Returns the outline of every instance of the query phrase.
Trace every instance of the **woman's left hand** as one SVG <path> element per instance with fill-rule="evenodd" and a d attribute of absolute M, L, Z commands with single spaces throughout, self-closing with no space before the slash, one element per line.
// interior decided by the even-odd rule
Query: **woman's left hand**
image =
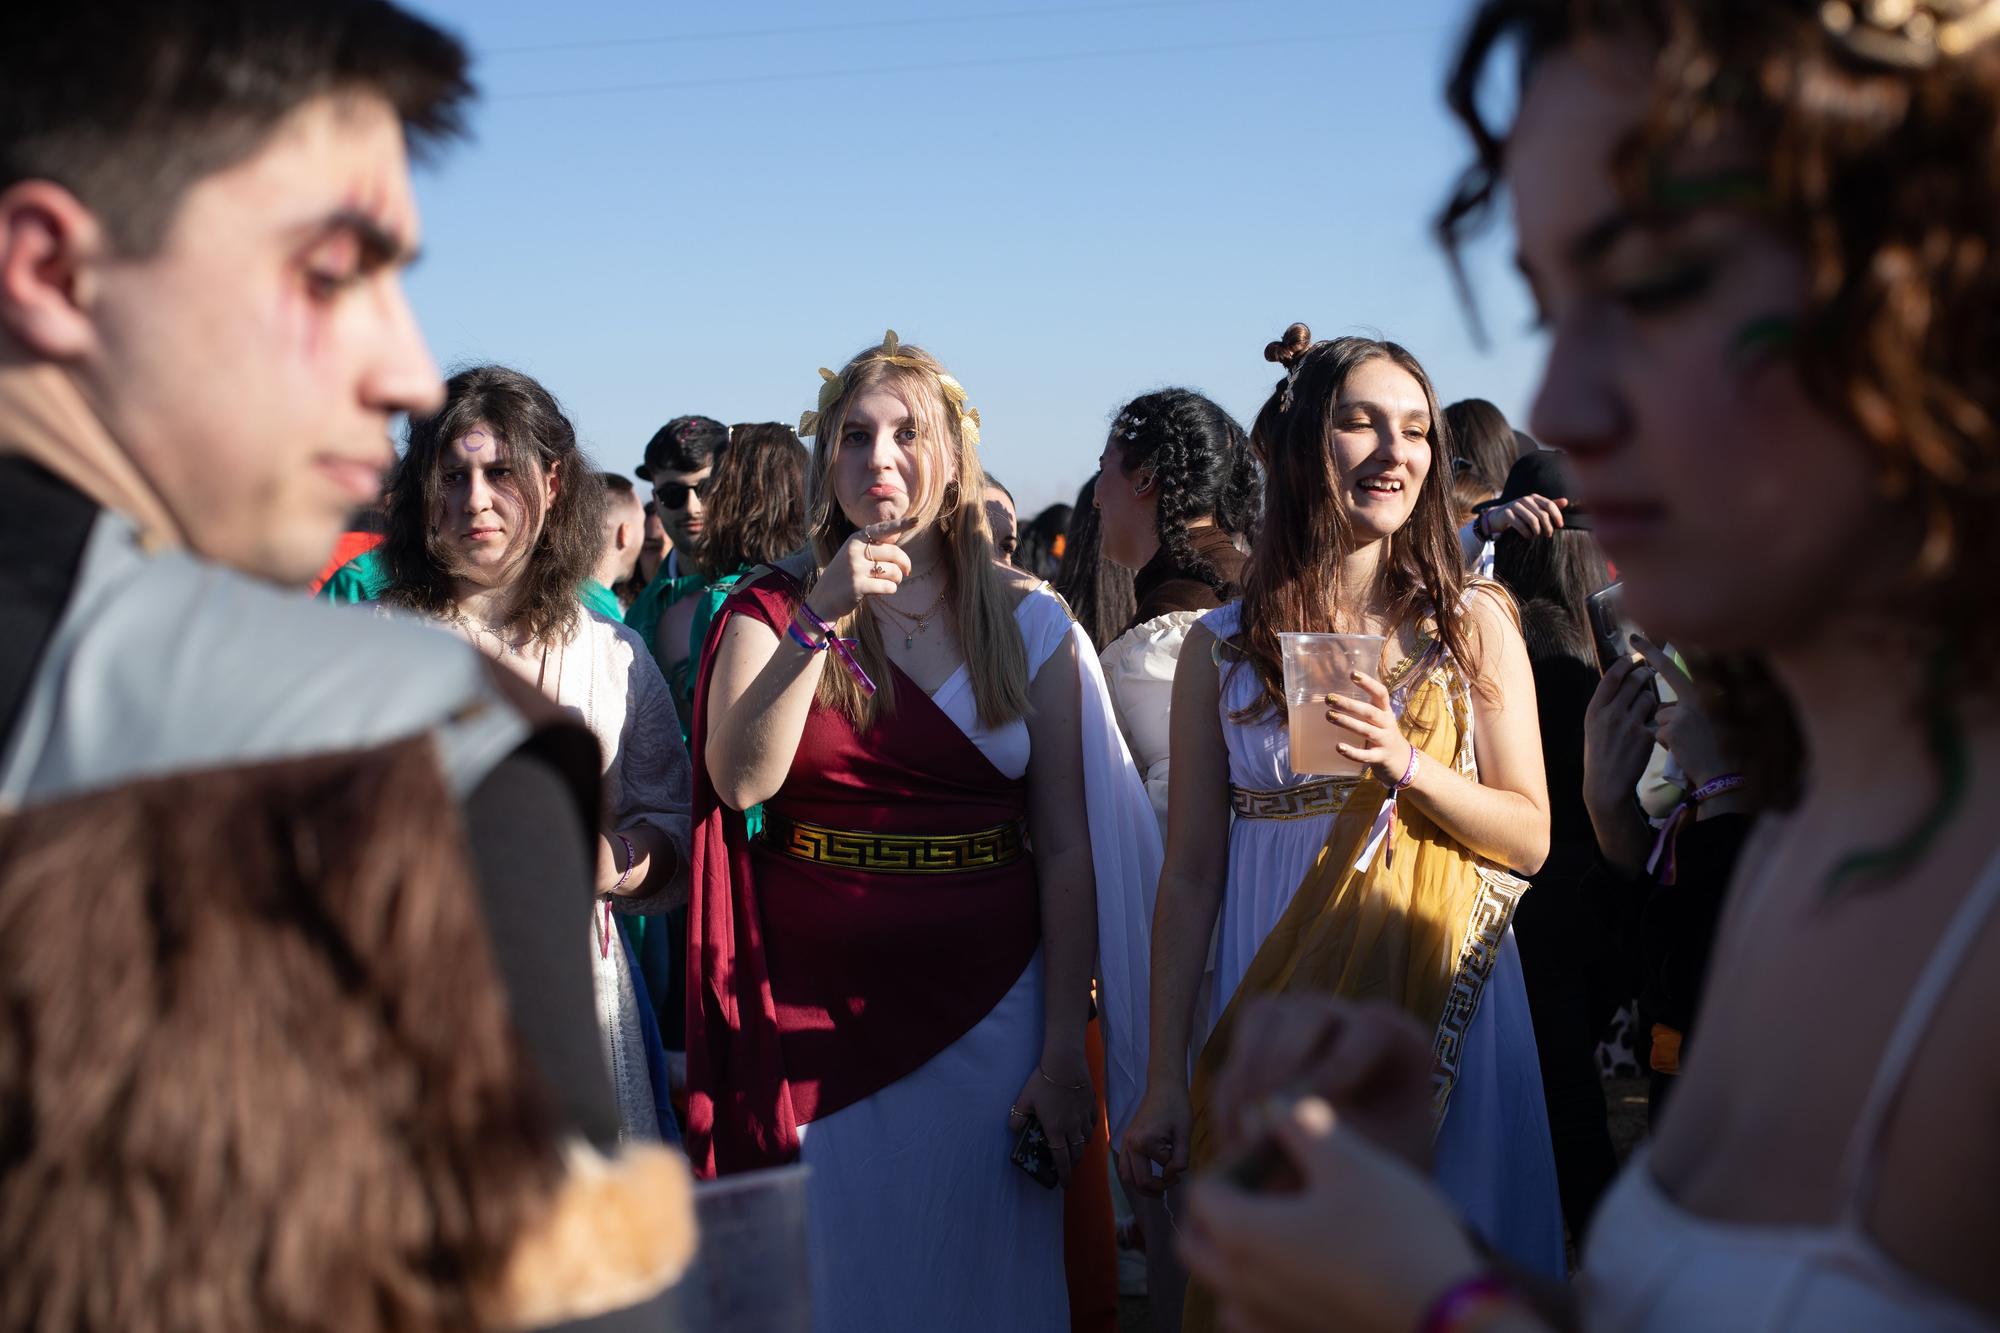
<path fill-rule="evenodd" d="M 1694 684 L 1665 650 L 1634 634 L 1631 644 L 1674 694 L 1674 702 L 1661 704 L 1654 715 L 1658 740 L 1680 764 L 1692 787 L 1697 788 L 1736 768 L 1715 727 L 1700 706 Z"/>
<path fill-rule="evenodd" d="M 1025 1127 L 1030 1114 L 1040 1122 L 1062 1184 L 1067 1188 L 1074 1168 L 1079 1165 L 1095 1127 L 1096 1098 L 1085 1059 L 1053 1061 L 1045 1056 L 1043 1064 L 1031 1073 L 1009 1112 L 1009 1130 L 1018 1135 Z M 1059 1065 L 1049 1070 L 1050 1063 Z"/>
<path fill-rule="evenodd" d="M 1370 674 L 1356 671 L 1351 678 L 1368 696 L 1361 700 L 1338 695 L 1327 695 L 1328 719 L 1359 738 L 1337 744 L 1338 752 L 1348 759 L 1365 765 L 1384 786 L 1394 788 L 1409 769 L 1414 747 L 1404 738 L 1391 708 L 1390 692 L 1384 684 Z"/>

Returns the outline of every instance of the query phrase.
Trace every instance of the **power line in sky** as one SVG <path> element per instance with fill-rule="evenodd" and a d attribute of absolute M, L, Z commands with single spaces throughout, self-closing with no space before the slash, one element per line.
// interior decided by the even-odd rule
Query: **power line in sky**
<path fill-rule="evenodd" d="M 479 55 L 491 56 L 664 45 L 963 24 L 981 22 L 1097 15 L 1139 11 L 1213 8 L 1261 2 L 1257 0 L 1125 0 L 1121 2 L 894 18 L 866 19 L 749 29 L 606 38 L 479 48 Z"/>
<path fill-rule="evenodd" d="M 759 73 L 690 79 L 493 94 L 488 100 L 496 102 L 567 99 L 620 94 L 662 92 L 779 83 L 799 83 L 853 78 L 880 77 L 1112 59 L 1123 59 L 1288 46 L 1318 45 L 1447 31 L 1443 26 L 1427 26 L 1317 34 L 1288 34 L 1271 38 L 1152 47 L 1114 48 L 1051 54 L 981 58 L 866 67 Z"/>

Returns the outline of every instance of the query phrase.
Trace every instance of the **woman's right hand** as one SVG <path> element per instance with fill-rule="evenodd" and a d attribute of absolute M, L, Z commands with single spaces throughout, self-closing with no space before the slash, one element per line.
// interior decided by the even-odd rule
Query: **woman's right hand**
<path fill-rule="evenodd" d="M 1428 1034 L 1397 1006 L 1382 1002 L 1359 1003 L 1326 994 L 1284 994 L 1259 997 L 1246 1006 L 1210 1102 L 1225 1158 L 1262 1145 L 1270 1133 L 1273 1111 L 1311 1093 L 1337 1107 L 1347 1126 L 1422 1171 L 1431 1161 L 1434 1056 Z"/>
<path fill-rule="evenodd" d="M 832 623 L 856 610 L 863 596 L 891 596 L 911 571 L 911 561 L 901 547 L 889 539 L 908 532 L 917 523 L 913 515 L 866 526 L 853 533 L 828 562 L 815 583 L 806 603 L 825 622 Z"/>
<path fill-rule="evenodd" d="M 1601 814 L 1621 812 L 1631 803 L 1632 795 L 1647 766 L 1654 746 L 1653 716 L 1658 705 L 1653 669 L 1631 657 L 1621 657 L 1606 671 L 1586 710 L 1583 792 L 1587 806 Z"/>
<path fill-rule="evenodd" d="M 1178 1183 L 1189 1163 L 1193 1116 L 1189 1090 L 1184 1082 L 1150 1082 L 1124 1135 L 1117 1160 L 1120 1179 L 1128 1190 L 1155 1198 Z M 1163 1169 L 1163 1174 L 1155 1175 L 1152 1168 L 1155 1163 Z"/>

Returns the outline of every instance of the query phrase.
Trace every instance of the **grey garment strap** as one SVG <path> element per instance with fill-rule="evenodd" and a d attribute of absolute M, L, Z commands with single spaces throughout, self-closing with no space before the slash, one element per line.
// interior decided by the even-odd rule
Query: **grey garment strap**
<path fill-rule="evenodd" d="M 1872 1205 L 1884 1128 L 1905 1086 L 1906 1077 L 1938 1010 L 1993 913 L 2000 904 L 2000 851 L 1996 851 L 1983 873 L 1952 916 L 1918 980 L 1889 1039 L 1844 1156 L 1841 1170 L 1843 1224 L 1865 1231 L 1865 1218 Z"/>
<path fill-rule="evenodd" d="M 380 619 L 359 608 L 332 607 L 181 553 L 146 554 L 127 520 L 106 512 L 93 526 L 70 598 L 0 757 L 0 810 L 175 772 L 376 746 L 432 732 L 449 785 L 461 798 L 529 734 L 529 725 L 499 694 L 472 648 L 432 628 Z"/>

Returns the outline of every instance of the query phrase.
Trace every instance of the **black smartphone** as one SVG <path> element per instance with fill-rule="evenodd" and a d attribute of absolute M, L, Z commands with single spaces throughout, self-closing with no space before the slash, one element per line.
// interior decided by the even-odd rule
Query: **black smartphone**
<path fill-rule="evenodd" d="M 1631 638 L 1636 629 L 1625 613 L 1622 582 L 1615 582 L 1587 597 L 1587 607 L 1601 670 L 1608 670 L 1618 659 L 1632 655 Z"/>
<path fill-rule="evenodd" d="M 1009 1160 L 1044 1188 L 1053 1189 L 1059 1185 L 1060 1179 L 1045 1133 L 1037 1117 L 1030 1115 L 1014 1147 Z"/>

